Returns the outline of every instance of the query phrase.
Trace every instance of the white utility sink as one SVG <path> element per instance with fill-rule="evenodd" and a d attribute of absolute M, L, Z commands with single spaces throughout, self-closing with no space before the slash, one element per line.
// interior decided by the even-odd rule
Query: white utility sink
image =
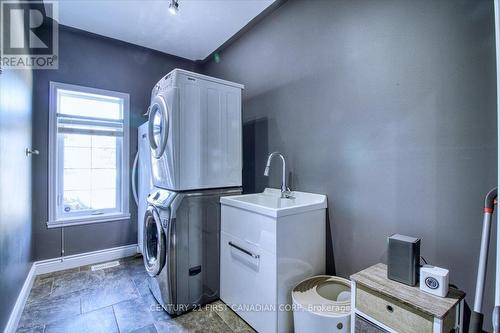
<path fill-rule="evenodd" d="M 279 310 L 281 305 L 292 306 L 290 295 L 294 287 L 305 278 L 325 273 L 326 223 L 327 199 L 325 195 L 300 192 L 286 193 L 293 198 L 281 198 L 281 190 L 268 188 L 262 193 L 221 197 L 220 282 L 220 298 L 229 305 L 248 323 L 259 333 L 280 333 L 293 331 L 293 321 L 292 312 Z M 259 312 L 258 306 L 265 306 Z M 272 307 L 266 310 L 266 305 Z"/>
<path fill-rule="evenodd" d="M 267 188 L 261 193 L 222 197 L 221 198 L 221 203 L 227 205 L 240 208 L 261 214 L 273 217 L 277 217 L 295 214 L 308 211 L 315 210 L 327 207 L 327 199 L 325 195 L 302 192 L 295 191 L 291 192 L 292 198 L 281 198 L 281 192 L 279 189 Z"/>

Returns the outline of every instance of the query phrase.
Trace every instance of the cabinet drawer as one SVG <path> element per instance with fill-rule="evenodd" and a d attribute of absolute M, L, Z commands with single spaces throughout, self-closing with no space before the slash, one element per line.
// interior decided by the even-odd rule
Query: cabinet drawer
<path fill-rule="evenodd" d="M 227 233 L 243 240 L 255 246 L 263 249 L 274 254 L 276 253 L 276 222 L 273 218 L 223 204 L 221 206 L 221 230 Z"/>
<path fill-rule="evenodd" d="M 364 318 L 359 316 L 360 315 L 355 315 L 355 333 L 388 333 L 387 331 L 377 326 Z"/>
<path fill-rule="evenodd" d="M 276 297 L 277 293 L 276 256 L 243 240 L 223 232 L 221 236 L 220 286 L 220 298 L 248 323 L 260 333 L 276 332 L 277 323 L 277 314 L 274 310 L 277 301 Z"/>
<path fill-rule="evenodd" d="M 358 284 L 356 288 L 356 308 L 376 320 L 401 333 L 431 333 L 433 330 L 433 317 L 410 307 L 394 299 L 388 297 Z"/>

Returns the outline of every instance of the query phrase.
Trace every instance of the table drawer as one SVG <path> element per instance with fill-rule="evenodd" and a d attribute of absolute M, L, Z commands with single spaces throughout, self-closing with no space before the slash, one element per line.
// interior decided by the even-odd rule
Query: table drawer
<path fill-rule="evenodd" d="M 433 330 L 433 317 L 408 306 L 394 299 L 381 294 L 364 286 L 358 285 L 356 289 L 356 308 L 367 315 L 393 329 L 401 333 L 431 333 Z"/>
<path fill-rule="evenodd" d="M 358 315 L 355 315 L 355 328 L 354 332 L 357 333 L 389 333 L 389 332 L 379 327 L 362 317 Z"/>

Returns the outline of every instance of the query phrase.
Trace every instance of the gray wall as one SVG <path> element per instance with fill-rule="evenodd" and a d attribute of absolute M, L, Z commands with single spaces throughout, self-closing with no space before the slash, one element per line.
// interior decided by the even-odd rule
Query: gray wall
<path fill-rule="evenodd" d="M 31 218 L 31 158 L 25 156 L 25 148 L 31 147 L 32 95 L 32 72 L 28 70 L 11 70 L 5 69 L 0 75 L 0 293 L 1 297 L 0 308 L 0 331 L 3 331 L 31 266 L 32 235 Z"/>
<path fill-rule="evenodd" d="M 47 190 L 49 81 L 54 81 L 130 93 L 130 166 L 137 150 L 137 127 L 147 120 L 142 115 L 148 107 L 152 87 L 164 75 L 175 68 L 193 69 L 193 62 L 129 44 L 60 26 L 59 43 L 59 70 L 37 70 L 34 79 L 34 130 L 33 145 L 41 150 L 33 166 L 33 186 L 34 194 L 33 205 L 34 255 L 35 260 L 59 257 L 61 253 L 62 228 L 47 229 L 46 225 L 48 213 Z M 131 220 L 68 227 L 64 227 L 64 243 L 65 255 L 73 254 L 137 243 L 137 210 L 131 194 L 130 202 Z"/>
<path fill-rule="evenodd" d="M 267 153 L 276 150 L 284 152 L 292 171 L 292 188 L 298 190 L 328 194 L 330 243 L 334 246 L 328 250 L 328 271 L 345 277 L 374 263 L 385 261 L 387 236 L 395 232 L 422 237 L 422 254 L 430 263 L 451 269 L 451 282 L 466 290 L 468 303 L 472 303 L 482 219 L 482 203 L 485 193 L 497 183 L 496 93 L 493 2 L 472 0 L 427 1 L 385 0 L 300 1 L 290 0 L 220 53 L 221 63 L 208 63 L 203 70 L 208 74 L 245 84 L 243 105 L 244 129 L 244 187 L 247 192 L 260 191 L 267 185 L 278 187 L 280 166 L 276 165 L 269 180 L 262 175 Z M 493 275 L 490 269 L 485 309 L 491 310 L 493 301 Z M 490 317 L 486 317 L 487 325 L 491 331 Z"/>

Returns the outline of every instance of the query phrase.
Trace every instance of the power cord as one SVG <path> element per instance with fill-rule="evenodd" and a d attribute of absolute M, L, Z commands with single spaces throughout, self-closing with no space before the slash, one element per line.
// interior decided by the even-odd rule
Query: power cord
<path fill-rule="evenodd" d="M 428 263 L 426 259 L 422 256 L 420 256 L 420 260 L 423 261 L 427 266 Z M 421 268 L 423 265 L 420 265 Z"/>

